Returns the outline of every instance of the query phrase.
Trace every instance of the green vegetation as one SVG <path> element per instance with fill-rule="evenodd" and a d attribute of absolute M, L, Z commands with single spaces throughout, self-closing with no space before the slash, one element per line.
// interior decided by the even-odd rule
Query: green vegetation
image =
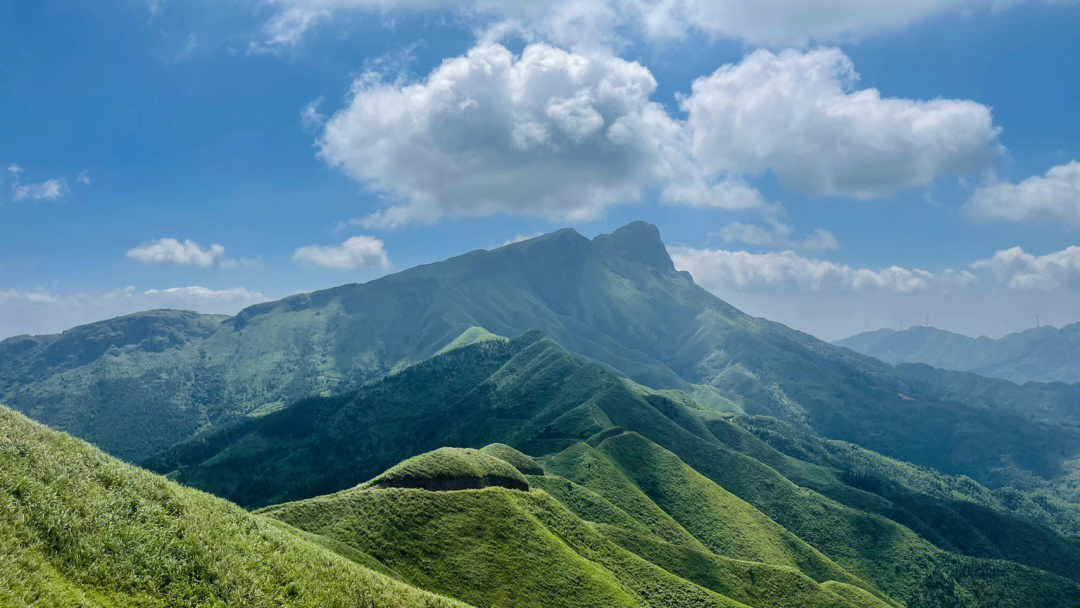
<path fill-rule="evenodd" d="M 400 606 L 449 607 L 461 604 L 412 588 L 343 557 L 266 518 L 246 512 L 222 500 L 177 485 L 112 458 L 81 442 L 44 427 L 0 406 L 0 563 L 0 606 L 126 607 L 131 606 L 310 606 Z"/>
<path fill-rule="evenodd" d="M 1078 590 L 1080 550 L 1062 531 L 1033 523 L 1001 504 L 944 505 L 925 489 L 908 489 L 905 494 L 878 492 L 830 461 L 787 455 L 715 410 L 702 408 L 678 391 L 655 392 L 617 377 L 600 366 L 579 361 L 549 339 L 531 333 L 507 342 L 486 342 L 456 349 L 393 375 L 351 396 L 307 400 L 184 448 L 159 461 L 180 480 L 220 493 L 246 505 L 272 505 L 274 495 L 302 499 L 349 488 L 392 466 L 391 457 L 409 458 L 408 446 L 456 445 L 479 448 L 497 440 L 520 452 L 512 460 L 524 459 L 522 452 L 539 455 L 547 475 L 530 475 L 528 486 L 543 490 L 580 518 L 702 553 L 793 569 L 817 583 L 836 579 L 909 604 L 934 595 L 971 606 L 1023 606 L 1023 595 L 1001 581 L 1020 576 L 1048 598 Z M 391 563 L 365 545 L 360 547 L 397 572 L 402 560 Z M 481 452 L 495 456 L 511 448 L 486 447 Z M 979 493 L 992 493 L 971 481 Z M 807 433 L 788 424 L 791 433 Z"/>
<path fill-rule="evenodd" d="M 508 462 L 479 450 L 464 448 L 441 448 L 410 458 L 377 476 L 369 482 L 370 487 L 385 488 L 420 488 L 430 490 L 449 490 L 472 489 L 494 486 L 523 490 L 528 490 L 528 483 L 520 471 Z"/>
<path fill-rule="evenodd" d="M 610 518 L 629 524 L 596 526 L 587 522 L 543 490 L 517 491 L 500 488 L 436 492 L 413 489 L 381 489 L 365 484 L 333 495 L 268 508 L 261 512 L 323 537 L 334 539 L 381 562 L 415 585 L 481 605 L 524 607 L 557 606 L 700 606 L 773 608 L 783 606 L 854 608 L 860 604 L 848 602 L 793 569 L 722 558 L 711 552 L 664 543 L 626 513 Z M 567 487 L 572 483 L 551 476 L 535 477 Z M 618 508 L 609 504 L 604 509 L 617 513 Z M 664 547 L 654 552 L 640 547 Z"/>
<path fill-rule="evenodd" d="M 492 443 L 482 448 L 483 452 L 511 464 L 524 475 L 545 475 L 544 470 L 538 462 L 529 456 L 505 444 L 499 443 Z"/>

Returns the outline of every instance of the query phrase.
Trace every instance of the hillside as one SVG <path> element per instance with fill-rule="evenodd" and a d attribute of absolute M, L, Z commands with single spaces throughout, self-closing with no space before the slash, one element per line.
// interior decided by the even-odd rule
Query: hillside
<path fill-rule="evenodd" d="M 1080 322 L 1058 328 L 1045 326 L 1009 334 L 995 340 L 985 336 L 974 338 L 930 327 L 918 326 L 902 331 L 884 329 L 861 333 L 835 343 L 890 363 L 921 363 L 944 369 L 973 372 L 985 376 L 1009 380 L 1021 384 L 1030 381 L 1080 383 Z"/>
<path fill-rule="evenodd" d="M 0 587 L 0 605 L 7 607 L 249 606 L 254 607 L 301 606 L 448 607 L 464 605 L 407 586 L 307 539 L 316 539 L 197 491 L 187 489 L 108 456 L 78 440 L 46 428 L 0 406 Z"/>
<path fill-rule="evenodd" d="M 443 446 L 485 449 L 480 453 L 500 458 L 497 441 L 537 457 L 548 476 L 527 476 L 530 489 L 542 489 L 583 518 L 621 530 L 610 538 L 636 551 L 660 554 L 673 567 L 700 568 L 682 562 L 700 554 L 794 568 L 818 583 L 861 581 L 906 604 L 947 583 L 948 595 L 967 605 L 1023 605 L 1022 591 L 1050 598 L 1073 586 L 1080 575 L 1080 546 L 1062 536 L 1068 528 L 1048 511 L 1015 512 L 974 481 L 968 509 L 940 507 L 940 499 L 918 488 L 906 489 L 905 502 L 892 502 L 895 495 L 863 483 L 838 468 L 787 456 L 722 415 L 675 391 L 654 392 L 572 356 L 555 342 L 534 332 L 506 341 L 486 341 L 450 351 L 388 377 L 351 395 L 307 400 L 183 446 L 148 462 L 158 471 L 252 507 L 306 499 L 324 505 L 319 495 L 342 491 L 373 478 L 363 491 L 416 489 L 385 487 L 379 472 L 418 471 L 428 480 L 432 462 L 457 462 L 438 451 L 396 467 L 397 461 Z M 496 468 L 455 465 L 450 479 L 487 477 Z M 425 501 L 422 512 L 434 518 L 443 509 Z M 1042 589 L 1021 591 L 1016 578 Z M 517 470 L 535 467 L 522 457 Z M 514 481 L 495 486 L 521 489 Z M 512 480 L 512 470 L 498 475 Z"/>
<path fill-rule="evenodd" d="M 730 412 L 772 416 L 829 438 L 854 442 L 884 454 L 950 473 L 969 475 L 986 484 L 1052 489 L 1071 472 L 1080 453 L 1080 432 L 1004 408 L 950 398 L 935 390 L 927 390 L 886 364 L 768 321 L 747 316 L 696 285 L 687 273 L 675 271 L 655 227 L 636 222 L 590 240 L 568 229 L 488 251 L 477 251 L 356 285 L 348 285 L 254 306 L 231 318 L 193 316 L 174 312 L 152 312 L 77 328 L 54 337 L 9 339 L 0 346 L 0 396 L 16 409 L 93 441 L 112 453 L 138 461 L 192 436 L 204 436 L 247 415 L 262 416 L 304 397 L 342 395 L 433 355 L 461 338 L 465 344 L 488 333 L 512 337 L 537 328 L 573 352 L 652 388 L 685 390 L 706 405 Z M 415 453 L 397 449 L 382 467 Z M 426 450 L 442 446 L 421 441 L 411 449 Z M 118 433 L 120 419 L 136 433 Z"/>
<path fill-rule="evenodd" d="M 635 553 L 613 540 L 629 530 L 593 526 L 543 490 L 492 488 L 477 490 L 439 491 L 381 488 L 373 482 L 337 494 L 269 508 L 262 513 L 377 557 L 411 583 L 481 605 L 516 607 L 654 606 L 658 607 L 711 606 L 728 608 L 790 605 L 853 608 L 857 605 L 790 568 L 727 559 L 703 549 L 694 554 L 682 554 L 703 584 L 687 579 Z M 656 544 L 675 554 L 681 550 L 646 532 L 633 540 L 642 545 Z M 833 566 L 830 574 L 841 577 L 852 587 L 868 586 Z M 893 606 L 888 600 L 861 589 L 876 606 Z M 431 457 L 446 465 L 448 476 L 461 464 Z M 540 477 L 544 483 L 571 484 L 567 479 Z M 767 533 L 756 540 L 764 546 L 771 540 Z"/>

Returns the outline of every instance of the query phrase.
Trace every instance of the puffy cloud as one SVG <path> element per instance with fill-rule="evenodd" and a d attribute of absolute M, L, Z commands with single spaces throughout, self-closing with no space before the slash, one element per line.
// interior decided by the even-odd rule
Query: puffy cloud
<path fill-rule="evenodd" d="M 420 82 L 388 82 L 369 72 L 354 83 L 350 103 L 328 120 L 319 143 L 324 160 L 398 203 L 366 218 L 365 227 L 392 227 L 411 222 L 432 222 L 443 216 L 478 216 L 501 212 L 530 214 L 555 219 L 581 220 L 595 218 L 609 205 L 640 200 L 650 186 L 691 175 L 680 125 L 649 97 L 657 84 L 646 67 L 608 55 L 580 55 L 541 44 L 528 45 L 519 57 L 500 45 L 481 43 L 463 56 L 447 59 Z"/>
<path fill-rule="evenodd" d="M 950 270 L 940 273 L 894 266 L 878 270 L 858 268 L 830 261 L 802 256 L 792 251 L 780 251 L 761 253 L 680 247 L 668 248 L 677 269 L 689 271 L 699 284 L 717 293 L 722 293 L 728 290 L 760 290 L 789 289 L 818 291 L 839 290 L 883 290 L 903 293 L 923 289 L 936 284 L 949 284 L 962 285 L 974 282 L 975 278 L 969 271 L 957 272 Z"/>
<path fill-rule="evenodd" d="M 973 263 L 972 268 L 989 270 L 997 279 L 1012 288 L 1027 290 L 1031 289 L 1052 290 L 1062 288 L 1074 289 L 1080 287 L 1080 246 L 1070 246 L 1060 251 L 1038 256 L 1025 252 L 1020 246 L 998 251 L 990 258 Z"/>
<path fill-rule="evenodd" d="M 0 289 L 0 338 L 23 333 L 43 333 L 61 331 L 76 325 L 149 309 L 161 308 L 188 309 L 206 313 L 235 313 L 243 308 L 267 300 L 262 293 L 242 287 L 215 289 L 199 286 L 188 286 L 162 289 L 137 290 L 133 287 L 104 292 L 60 294 L 38 289 L 34 290 Z"/>
<path fill-rule="evenodd" d="M 768 228 L 758 225 L 734 222 L 725 226 L 716 234 L 726 242 L 739 242 L 751 245 L 782 249 L 837 250 L 840 244 L 831 232 L 823 229 L 817 229 L 804 239 L 792 239 L 793 229 L 788 225 L 776 222 L 771 224 Z"/>
<path fill-rule="evenodd" d="M 969 101 L 889 99 L 872 89 L 853 90 L 851 83 L 857 78 L 850 60 L 838 50 L 756 52 L 697 81 L 681 103 L 688 119 L 676 119 L 650 97 L 657 85 L 647 67 L 605 54 L 568 52 L 543 44 L 529 44 L 518 57 L 499 44 L 481 43 L 462 56 L 446 60 L 421 81 L 386 80 L 371 71 L 355 81 L 350 101 L 326 122 L 319 142 L 321 158 L 388 198 L 390 205 L 358 221 L 367 229 L 395 227 L 412 222 L 432 223 L 443 217 L 516 213 L 561 220 L 596 219 L 608 206 L 636 202 L 654 190 L 667 203 L 731 210 L 775 208 L 743 176 L 772 171 L 786 183 L 809 195 L 844 195 L 865 198 L 930 183 L 936 176 L 960 174 L 988 167 L 1000 148 L 988 107 Z"/>
<path fill-rule="evenodd" d="M 926 185 L 939 175 L 960 174 L 989 167 L 999 149 L 997 138 L 1000 129 L 993 125 L 990 108 L 971 101 L 938 99 L 927 101 L 883 97 L 876 89 L 854 89 L 858 76 L 850 59 L 837 49 L 821 49 L 807 52 L 787 50 L 777 54 L 764 50 L 755 51 L 738 64 L 728 64 L 692 83 L 692 93 L 680 102 L 687 114 L 693 153 L 707 171 L 759 174 L 770 170 L 788 185 L 808 195 L 845 195 L 861 198 L 879 196 L 901 188 Z"/>
<path fill-rule="evenodd" d="M 162 238 L 141 247 L 134 248 L 126 252 L 127 257 L 150 264 L 204 267 L 230 267 L 235 263 L 226 258 L 224 247 L 216 243 L 205 249 L 188 238 L 182 242 L 174 238 Z"/>
<path fill-rule="evenodd" d="M 1016 184 L 1008 183 L 999 183 L 975 189 L 965 208 L 969 215 L 979 220 L 1004 220 L 1008 221 L 1041 220 L 1060 222 L 1073 227 L 1080 226 L 1080 162 L 1074 160 L 1066 164 L 1053 167 L 1043 176 L 1032 176 Z"/>
<path fill-rule="evenodd" d="M 367 235 L 348 238 L 341 246 L 325 246 L 309 245 L 297 249 L 292 258 L 294 262 L 336 269 L 351 269 L 376 267 L 386 269 L 390 267 L 390 263 L 382 241 Z"/>
<path fill-rule="evenodd" d="M 334 12 L 357 11 L 384 13 L 450 11 L 464 16 L 481 27 L 498 30 L 517 29 L 527 34 L 570 46 L 611 44 L 624 32 L 650 40 L 669 40 L 694 32 L 758 44 L 804 44 L 810 41 L 848 40 L 880 32 L 896 31 L 925 20 L 947 14 L 961 15 L 1019 4 L 1026 0 L 806 0 L 794 3 L 786 0 L 554 0 L 547 2 L 524 2 L 513 0 L 272 0 L 263 1 L 276 9 L 264 28 L 265 44 L 282 46 L 295 44 L 315 24 L 328 20 Z M 1067 0 L 1044 0 L 1044 3 L 1060 3 Z"/>

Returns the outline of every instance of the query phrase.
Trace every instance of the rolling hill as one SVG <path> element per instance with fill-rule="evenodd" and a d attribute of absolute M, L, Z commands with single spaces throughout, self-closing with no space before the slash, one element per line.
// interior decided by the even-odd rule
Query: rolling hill
<path fill-rule="evenodd" d="M 414 492 L 392 506 L 370 506 L 365 501 L 431 487 L 433 463 L 447 462 L 449 488 L 485 488 L 460 481 L 461 474 L 511 480 L 491 486 L 522 491 L 517 476 L 480 462 L 466 465 L 444 455 L 445 446 L 478 449 L 495 458 L 513 448 L 537 457 L 547 475 L 536 476 L 536 463 L 520 458 L 531 491 L 541 489 L 579 517 L 610 531 L 604 535 L 627 550 L 652 556 L 659 567 L 712 580 L 715 559 L 740 560 L 796 570 L 816 582 L 860 586 L 913 606 L 937 593 L 962 605 L 1025 606 L 1024 597 L 1065 597 L 1080 575 L 1080 544 L 1069 538 L 1078 514 L 1059 501 L 1045 507 L 1037 497 L 1013 490 L 1009 501 L 967 478 L 947 497 L 937 490 L 951 480 L 916 467 L 893 486 L 876 486 L 820 455 L 823 447 L 804 456 L 787 454 L 750 432 L 751 421 L 764 428 L 772 418 L 749 417 L 744 421 L 701 406 L 683 392 L 649 390 L 598 365 L 580 360 L 537 331 L 509 340 L 487 340 L 452 349 L 345 396 L 308 399 L 180 446 L 148 461 L 148 465 L 180 481 L 275 514 L 304 503 L 321 510 L 334 497 L 349 497 L 335 512 L 393 515 L 408 507 L 434 519 L 459 508 L 458 500 Z M 490 601 L 465 594 L 445 582 L 428 588 L 470 601 Z M 301 528 L 321 534 L 340 525 L 329 518 L 314 526 L 286 519 Z M 348 536 L 329 535 L 366 553 L 373 548 Z M 386 483 L 404 473 L 423 484 Z M 407 533 L 408 528 L 369 533 L 375 538 Z M 417 557 L 410 554 L 385 558 L 397 565 Z M 380 558 L 397 550 L 390 543 L 373 553 Z M 820 438 L 794 427 L 789 437 Z M 433 454 L 394 465 L 425 450 Z M 869 452 L 878 464 L 894 462 Z M 455 564 L 472 561 L 447 555 Z"/>
<path fill-rule="evenodd" d="M 995 340 L 985 336 L 974 338 L 931 327 L 918 326 L 902 331 L 883 329 L 858 334 L 837 342 L 837 344 L 890 363 L 921 363 L 944 369 L 973 372 L 983 376 L 1005 379 L 1021 384 L 1030 381 L 1076 383 L 1080 382 L 1080 322 L 1058 328 L 1045 326 L 1006 335 Z"/>

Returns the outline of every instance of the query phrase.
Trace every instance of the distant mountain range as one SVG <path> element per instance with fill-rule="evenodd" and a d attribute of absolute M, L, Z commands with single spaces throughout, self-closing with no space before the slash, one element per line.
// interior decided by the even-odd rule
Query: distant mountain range
<path fill-rule="evenodd" d="M 1021 383 L 1030 381 L 1080 383 L 1080 323 L 1074 323 L 1060 328 L 1045 326 L 1007 335 L 997 339 L 985 337 L 974 338 L 926 326 L 916 326 L 903 331 L 884 329 L 861 333 L 835 343 L 889 363 L 923 363 L 939 368 L 971 372 Z"/>

